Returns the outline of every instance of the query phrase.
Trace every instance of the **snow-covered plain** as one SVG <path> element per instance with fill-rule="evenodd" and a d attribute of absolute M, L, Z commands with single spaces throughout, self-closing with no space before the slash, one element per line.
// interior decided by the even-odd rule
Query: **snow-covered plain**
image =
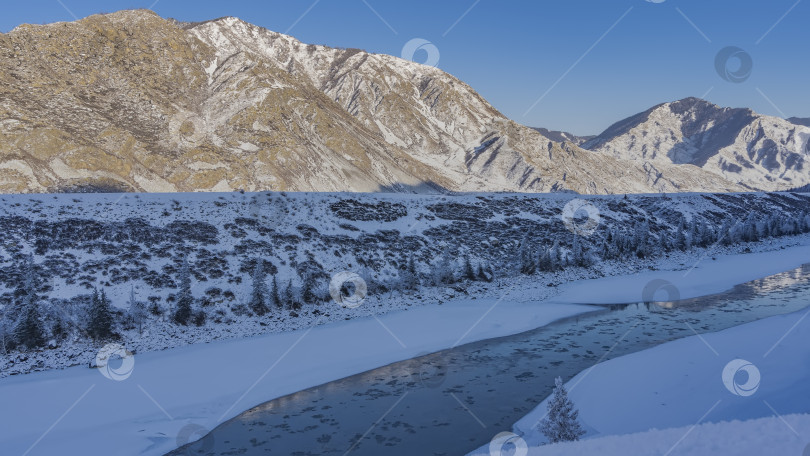
<path fill-rule="evenodd" d="M 68 454 L 107 455 L 160 454 L 177 446 L 180 430 L 192 423 L 209 429 L 255 404 L 382 365 L 467 342 L 511 334 L 532 329 L 564 317 L 594 309 L 589 306 L 553 303 L 534 298 L 517 286 L 503 299 L 457 298 L 440 306 L 420 307 L 379 316 L 317 326 L 307 330 L 273 334 L 239 340 L 222 341 L 136 355 L 132 375 L 122 381 L 108 380 L 96 369 L 78 367 L 0 379 L 0 404 L 15 413 L 0 413 L 0 447 L 10 454 Z M 685 296 L 694 290 L 720 292 L 734 283 L 732 277 L 709 285 L 704 278 L 715 276 L 733 265 L 743 282 L 753 277 L 745 271 L 755 264 L 767 262 L 776 270 L 789 270 L 804 262 L 809 251 L 806 238 L 802 245 L 754 255 L 733 255 L 703 262 L 698 266 L 700 274 L 690 273 L 678 284 Z M 645 273 L 622 277 L 622 286 L 636 292 L 635 302 L 649 279 Z M 606 278 L 578 283 L 595 290 L 616 279 Z M 572 302 L 566 290 L 554 300 Z M 705 346 L 699 348 L 716 358 Z M 685 408 L 683 419 L 692 410 Z M 575 282 L 570 290 L 580 289 Z M 695 353 L 705 359 L 707 353 Z"/>

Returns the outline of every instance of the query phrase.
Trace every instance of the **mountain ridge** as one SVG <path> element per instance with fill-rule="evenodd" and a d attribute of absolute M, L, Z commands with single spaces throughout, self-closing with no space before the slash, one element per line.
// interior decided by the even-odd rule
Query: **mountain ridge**
<path fill-rule="evenodd" d="M 0 191 L 13 193 L 98 189 L 157 192 L 254 190 L 325 191 L 491 191 L 603 193 L 701 191 L 741 191 L 750 187 L 725 180 L 696 166 L 636 160 L 592 153 L 571 142 L 557 142 L 504 116 L 464 82 L 438 69 L 383 54 L 300 43 L 294 38 L 229 17 L 194 23 L 165 19 L 148 10 L 130 10 L 48 25 L 22 25 L 0 36 L 0 79 Z"/>

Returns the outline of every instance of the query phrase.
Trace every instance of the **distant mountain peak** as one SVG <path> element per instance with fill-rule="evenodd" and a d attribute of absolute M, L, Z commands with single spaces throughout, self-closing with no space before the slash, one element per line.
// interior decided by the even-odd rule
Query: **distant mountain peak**
<path fill-rule="evenodd" d="M 810 176 L 805 167 L 810 154 L 808 147 L 810 129 L 806 129 L 801 119 L 789 120 L 759 114 L 747 108 L 721 107 L 699 98 L 687 98 L 658 105 L 646 111 L 618 122 L 593 139 L 584 143 L 582 147 L 618 158 L 660 164 L 694 165 L 723 178 L 747 187 L 768 190 L 784 190 L 810 184 Z"/>

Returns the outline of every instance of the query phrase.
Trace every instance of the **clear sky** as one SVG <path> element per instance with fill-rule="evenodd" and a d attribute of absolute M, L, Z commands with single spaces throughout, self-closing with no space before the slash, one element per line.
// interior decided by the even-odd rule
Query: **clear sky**
<path fill-rule="evenodd" d="M 196 21 L 231 15 L 264 27 L 289 34 L 305 42 L 355 48 L 401 56 L 406 43 L 415 38 L 430 41 L 438 52 L 438 67 L 470 84 L 499 110 L 519 123 L 586 134 L 598 133 L 616 121 L 662 102 L 697 95 L 722 106 L 747 107 L 768 115 L 810 117 L 810 0 L 407 0 L 235 0 L 227 1 L 145 0 L 30 0 L 4 3 L 0 29 L 3 33 L 22 23 L 47 23 L 122 9 L 150 7 L 162 16 L 185 21 Z M 426 61 L 428 45 L 414 55 L 414 60 Z M 716 61 L 719 53 L 722 61 L 718 72 Z M 732 46 L 736 48 L 721 54 L 722 49 Z"/>

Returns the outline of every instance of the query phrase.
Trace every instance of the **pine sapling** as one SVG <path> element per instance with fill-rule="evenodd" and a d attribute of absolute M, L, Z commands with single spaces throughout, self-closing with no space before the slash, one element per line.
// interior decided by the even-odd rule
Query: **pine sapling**
<path fill-rule="evenodd" d="M 555 380 L 555 388 L 551 399 L 548 404 L 548 412 L 547 417 L 542 420 L 540 425 L 540 429 L 550 443 L 579 440 L 585 433 L 578 420 L 578 410 L 575 409 L 573 402 L 569 399 L 561 378 L 558 376 Z"/>

